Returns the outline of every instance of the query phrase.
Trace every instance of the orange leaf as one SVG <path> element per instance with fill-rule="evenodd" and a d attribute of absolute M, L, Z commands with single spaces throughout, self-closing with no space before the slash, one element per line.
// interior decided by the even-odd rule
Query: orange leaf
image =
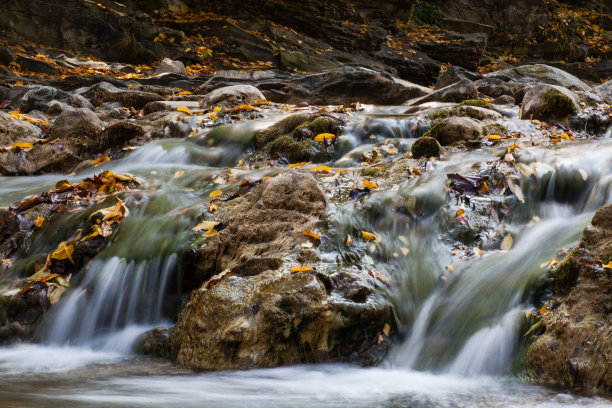
<path fill-rule="evenodd" d="M 365 231 L 361 231 L 362 236 L 365 240 L 372 241 L 376 239 L 376 235 L 372 233 Z"/>
<path fill-rule="evenodd" d="M 542 306 L 542 307 L 539 312 L 540 312 L 540 316 L 541 314 L 542 316 L 546 314 L 547 312 L 548 314 L 548 310 L 546 305 Z"/>
<path fill-rule="evenodd" d="M 368 180 L 364 180 L 363 182 L 363 186 L 366 188 L 370 189 L 374 189 L 378 188 L 377 184 L 369 181 Z"/>
<path fill-rule="evenodd" d="M 214 191 L 209 194 L 209 198 L 214 198 L 219 196 L 222 195 L 222 191 L 220 190 L 216 190 Z"/>
<path fill-rule="evenodd" d="M 320 236 L 317 234 L 308 229 L 302 233 L 307 236 L 308 236 L 320 241 Z"/>
<path fill-rule="evenodd" d="M 107 162 L 111 160 L 110 159 L 108 155 L 107 155 L 100 157 L 90 162 L 92 166 L 93 165 L 96 166 Z"/>
<path fill-rule="evenodd" d="M 182 112 L 190 115 L 194 113 L 186 107 L 184 106 L 178 106 L 176 110 L 180 112 Z"/>
<path fill-rule="evenodd" d="M 29 151 L 33 149 L 33 145 L 29 143 L 23 142 L 17 142 L 12 146 L 15 148 L 24 151 Z"/>
<path fill-rule="evenodd" d="M 301 162 L 297 163 L 291 164 L 287 167 L 291 168 L 300 167 L 305 165 L 309 163 L 307 162 Z"/>
<path fill-rule="evenodd" d="M 499 135 L 489 135 L 488 140 L 491 141 L 497 141 L 501 139 L 501 136 Z"/>
<path fill-rule="evenodd" d="M 334 171 L 329 167 L 321 165 L 319 165 L 310 169 L 311 172 L 329 172 Z"/>
<path fill-rule="evenodd" d="M 294 273 L 305 271 L 313 271 L 314 269 L 310 266 L 296 266 L 291 268 L 291 272 Z"/>
<path fill-rule="evenodd" d="M 40 216 L 36 219 L 35 224 L 39 229 L 41 227 L 44 221 L 44 217 L 42 216 Z"/>
<path fill-rule="evenodd" d="M 73 263 L 74 263 L 71 257 L 71 256 L 74 251 L 74 247 L 71 245 L 67 245 L 63 242 L 61 243 L 60 243 L 58 247 L 50 256 L 52 259 L 61 260 L 68 259 Z"/>
<path fill-rule="evenodd" d="M 336 137 L 334 134 L 328 133 L 322 133 L 315 136 L 314 139 L 315 142 L 322 142 L 325 140 L 331 140 L 335 138 Z"/>

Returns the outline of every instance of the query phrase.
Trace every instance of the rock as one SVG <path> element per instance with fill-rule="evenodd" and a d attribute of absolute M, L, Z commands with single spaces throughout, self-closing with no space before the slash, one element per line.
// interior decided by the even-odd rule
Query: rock
<path fill-rule="evenodd" d="M 130 140 L 143 138 L 145 135 L 145 130 L 139 125 L 126 121 L 119 121 L 104 129 L 101 138 L 102 145 L 116 147 L 123 147 L 127 145 Z"/>
<path fill-rule="evenodd" d="M 172 337 L 173 354 L 178 363 L 201 369 L 240 369 L 333 361 L 349 361 L 371 364 L 383 358 L 389 344 L 386 338 L 379 344 L 379 335 L 386 323 L 394 334 L 395 326 L 390 306 L 364 275 L 354 272 L 341 272 L 330 275 L 311 271 L 292 273 L 286 265 L 301 259 L 315 266 L 319 258 L 315 251 L 303 249 L 298 243 L 309 240 L 302 234 L 306 228 L 312 229 L 326 212 L 327 202 L 314 177 L 305 172 L 290 172 L 272 178 L 250 192 L 224 222 L 227 226 L 201 248 L 195 264 L 204 280 L 225 271 L 225 276 L 211 279 L 200 288 L 181 312 Z"/>
<path fill-rule="evenodd" d="M 465 34 L 445 33 L 441 40 L 445 42 L 417 42 L 419 48 L 426 54 L 435 60 L 445 63 L 450 63 L 473 71 L 478 68 L 478 64 L 485 51 L 487 43 L 487 39 L 486 35 L 481 33 L 469 34 Z"/>
<path fill-rule="evenodd" d="M 514 97 L 507 95 L 503 95 L 499 97 L 490 102 L 493 104 L 496 105 L 514 105 L 516 102 L 514 98 Z"/>
<path fill-rule="evenodd" d="M 454 18 L 444 18 L 441 23 L 441 27 L 447 30 L 452 31 L 463 34 L 483 33 L 490 37 L 495 33 L 496 29 L 495 27 L 491 25 Z"/>
<path fill-rule="evenodd" d="M 296 70 L 306 72 L 319 72 L 324 70 L 338 68 L 340 64 L 329 59 L 313 54 L 308 55 L 299 51 L 282 51 L 280 53 L 280 64 L 284 67 L 290 70 Z"/>
<path fill-rule="evenodd" d="M 588 81 L 594 83 L 599 83 L 601 79 L 597 70 L 597 69 L 584 62 L 568 62 L 564 63 L 560 62 L 547 62 L 546 65 L 552 66 L 560 69 L 584 81 Z"/>
<path fill-rule="evenodd" d="M 499 79 L 495 78 L 486 78 L 475 81 L 476 86 L 480 95 L 487 96 L 491 98 L 496 98 L 500 96 L 505 95 L 511 96 L 515 93 L 509 86 Z"/>
<path fill-rule="evenodd" d="M 435 91 L 429 94 L 419 98 L 411 100 L 406 104 L 413 106 L 429 102 L 453 102 L 458 103 L 467 100 L 478 98 L 478 91 L 474 83 L 466 78 L 453 84 Z"/>
<path fill-rule="evenodd" d="M 173 330 L 171 327 L 161 327 L 145 332 L 135 340 L 133 348 L 136 353 L 147 356 L 151 356 L 168 359 L 171 358 L 171 341 Z"/>
<path fill-rule="evenodd" d="M 20 141 L 26 142 L 30 140 L 34 137 L 36 138 L 40 138 L 42 133 L 41 129 L 33 124 L 25 121 L 17 120 L 12 119 L 8 113 L 0 111 L 0 146 L 5 147 L 11 146 L 14 143 Z"/>
<path fill-rule="evenodd" d="M 86 99 L 79 95 L 74 95 L 49 86 L 34 86 L 27 91 L 20 99 L 18 107 L 19 107 L 21 111 L 26 113 L 35 110 L 46 111 L 48 108 L 50 103 L 54 100 L 78 108 L 82 107 L 87 108 L 91 108 L 93 107 Z"/>
<path fill-rule="evenodd" d="M 604 83 L 593 88 L 592 88 L 591 92 L 601 99 L 609 104 L 612 104 L 612 81 L 608 81 Z"/>
<path fill-rule="evenodd" d="M 174 61 L 168 58 L 164 58 L 156 68 L 155 71 L 155 75 L 168 74 L 175 74 L 184 76 L 188 76 L 187 75 L 183 62 L 179 61 Z"/>
<path fill-rule="evenodd" d="M 243 104 L 253 104 L 258 100 L 266 100 L 265 96 L 255 87 L 251 85 L 234 85 L 217 89 L 205 95 L 201 101 L 199 106 L 206 107 L 212 106 L 225 107 L 232 107 Z"/>
<path fill-rule="evenodd" d="M 428 131 L 423 135 L 436 139 L 441 145 L 445 146 L 468 141 L 475 140 L 481 137 L 481 126 L 475 121 L 469 118 L 463 117 L 457 117 L 453 116 L 442 120 L 436 124 Z"/>
<path fill-rule="evenodd" d="M 23 56 L 20 56 L 17 60 L 17 62 L 23 70 L 55 76 L 60 75 L 60 71 L 52 65 L 46 62 Z"/>
<path fill-rule="evenodd" d="M 529 89 L 524 95 L 519 113 L 521 119 L 536 119 L 546 121 L 562 121 L 567 120 L 568 116 L 576 114 L 579 110 L 579 99 L 577 95 L 563 87 L 551 85 L 538 85 Z"/>
<path fill-rule="evenodd" d="M 104 128 L 103 124 L 97 116 L 90 110 L 86 108 L 80 108 L 63 112 L 56 119 L 52 131 L 52 138 L 60 138 L 60 140 L 69 139 L 74 145 L 78 152 L 94 152 L 103 150 L 106 146 L 100 146 L 99 136 Z"/>
<path fill-rule="evenodd" d="M 451 66 L 440 74 L 434 88 L 436 91 L 447 86 L 451 85 L 464 79 L 467 79 L 472 81 L 476 81 L 483 78 L 483 76 L 479 74 L 458 66 Z"/>
<path fill-rule="evenodd" d="M 16 62 L 15 56 L 14 55 L 10 49 L 4 46 L 0 46 L 0 65 L 8 66 L 11 62 Z"/>
<path fill-rule="evenodd" d="M 587 91 L 592 88 L 576 77 L 560 69 L 542 64 L 536 64 L 532 65 L 526 65 L 514 68 L 506 69 L 488 74 L 487 77 L 498 78 L 506 81 L 508 77 L 517 80 L 523 78 L 530 78 L 542 84 L 556 85 L 570 89 L 574 89 L 583 91 Z"/>
<path fill-rule="evenodd" d="M 163 96 L 157 93 L 133 91 L 122 90 L 107 82 L 100 82 L 89 87 L 77 89 L 74 94 L 80 95 L 88 99 L 94 106 L 100 106 L 105 103 L 118 102 L 121 106 L 128 107 L 132 107 L 136 109 L 141 109 L 145 107 L 148 102 L 165 100 Z"/>
<path fill-rule="evenodd" d="M 612 59 L 603 59 L 597 63 L 596 68 L 595 68 L 599 77 L 603 79 L 608 78 L 612 78 Z"/>
<path fill-rule="evenodd" d="M 612 276 L 607 269 L 592 266 L 596 260 L 609 260 L 612 256 L 612 205 L 605 205 L 597 211 L 592 221 L 592 226 L 586 228 L 580 242 L 557 267 L 553 272 L 555 287 L 551 298 L 547 300 L 548 310 L 542 317 L 543 330 L 535 337 L 527 352 L 527 365 L 530 375 L 536 382 L 552 386 L 591 391 L 597 390 L 607 392 L 612 392 L 612 366 L 609 359 L 612 354 L 612 300 L 610 296 L 612 290 Z"/>
<path fill-rule="evenodd" d="M 441 149 L 440 143 L 435 139 L 431 137 L 426 136 L 422 136 L 415 141 L 412 146 L 411 151 L 414 158 L 420 158 L 439 157 Z"/>

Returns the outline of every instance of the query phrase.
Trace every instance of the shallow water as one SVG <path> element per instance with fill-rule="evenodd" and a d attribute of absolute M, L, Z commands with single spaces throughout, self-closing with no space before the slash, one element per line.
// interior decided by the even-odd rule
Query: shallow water
<path fill-rule="evenodd" d="M 371 193 L 358 208 L 354 202 L 331 205 L 329 241 L 321 247 L 324 270 L 333 271 L 346 235 L 353 228 L 377 232 L 383 239 L 378 252 L 357 254 L 365 265 L 388 274 L 394 282 L 388 294 L 395 307 L 404 342 L 393 348 L 387 360 L 378 368 L 361 368 L 344 365 L 318 365 L 231 372 L 195 373 L 158 360 L 136 358 L 130 351 L 133 340 L 150 328 L 167 324 L 171 314 L 161 305 L 180 276 L 174 268 L 194 218 L 207 204 L 208 193 L 217 187 L 210 178 L 226 171 L 244 151 L 250 130 L 268 124 L 268 119 L 241 127 L 217 130 L 216 135 L 231 136 L 231 143 L 209 145 L 210 135 L 200 134 L 189 140 L 174 139 L 151 142 L 122 159 L 104 164 L 103 170 L 134 173 L 145 180 L 137 206 L 123 224 L 117 242 L 97 255 L 84 269 L 80 282 L 46 315 L 37 337 L 42 344 L 27 344 L 0 348 L 0 406 L 5 407 L 126 407 L 130 406 L 283 407 L 605 407 L 612 401 L 528 385 L 510 374 L 518 345 L 518 316 L 531 306 L 525 292 L 544 271 L 538 266 L 556 255 L 558 249 L 576 241 L 598 207 L 612 201 L 612 140 L 590 140 L 546 148 L 535 146 L 522 149 L 518 160 L 540 163 L 534 179 L 519 176 L 526 203 L 507 202 L 512 209 L 503 232 L 512 234 L 515 242 L 509 251 L 495 251 L 465 260 L 453 259 L 448 219 L 453 219 L 458 204 L 445 193 L 447 174 L 477 172 L 483 162 L 495 160 L 500 153 L 493 148 L 453 153 L 413 180 L 402 182 L 396 189 Z M 363 121 L 342 137 L 343 149 L 336 165 L 359 168 L 353 153 L 387 137 L 399 138 L 400 145 L 407 146 L 419 135 L 420 118 L 398 114 L 399 108 L 378 110 L 369 106 Z M 62 175 L 0 178 L 0 207 L 53 187 Z M 250 171 L 231 169 L 237 180 L 221 187 L 230 191 L 245 177 L 258 178 L 278 170 Z M 582 189 L 568 197 L 567 184 L 573 173 L 587 178 Z M 392 208 L 398 202 L 407 202 L 410 217 L 380 208 Z M 512 117 L 508 126 L 530 132 L 530 124 Z M 69 178 L 74 181 L 101 171 L 100 167 Z M 447 264 L 455 267 L 448 281 L 441 278 Z M 409 256 L 394 257 L 403 245 L 410 248 Z M 474 202 L 490 206 L 497 198 L 489 197 Z M 376 139 L 364 141 L 359 135 L 374 131 Z M 56 238 L 50 236 L 38 241 L 42 249 Z M 498 247 L 493 238 L 486 245 Z"/>

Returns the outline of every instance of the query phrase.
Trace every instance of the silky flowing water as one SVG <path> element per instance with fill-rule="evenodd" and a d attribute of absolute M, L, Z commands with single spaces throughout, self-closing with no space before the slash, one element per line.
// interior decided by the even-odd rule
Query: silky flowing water
<path fill-rule="evenodd" d="M 151 142 L 122 159 L 104 164 L 103 169 L 136 174 L 146 181 L 120 230 L 117 240 L 84 266 L 79 282 L 46 314 L 33 343 L 0 348 L 0 407 L 84 406 L 89 407 L 129 406 L 284 407 L 499 407 L 610 406 L 611 401 L 603 397 L 589 397 L 527 384 L 511 370 L 518 353 L 520 315 L 530 308 L 527 291 L 544 272 L 540 265 L 556 255 L 558 249 L 576 242 L 598 206 L 612 202 L 612 140 L 604 138 L 572 142 L 553 147 L 527 146 L 526 151 L 544 170 L 536 174 L 536 183 L 521 179 L 526 202 L 505 221 L 515 243 L 511 249 L 456 263 L 451 280 L 440 279 L 445 267 L 453 262 L 449 222 L 454 216 L 453 199 L 445 191 L 448 173 L 478 172 L 483 162 L 496 159 L 499 152 L 492 148 L 453 152 L 417 178 L 401 182 L 397 188 L 368 195 L 359 210 L 354 202 L 332 204 L 329 219 L 329 241 L 321 246 L 324 267 L 334 270 L 338 251 L 351 228 L 378 232 L 382 238 L 378 255 L 357 254 L 364 264 L 390 275 L 394 282 L 389 292 L 405 340 L 394 347 L 385 362 L 376 369 L 342 365 L 313 365 L 249 371 L 198 373 L 159 360 L 138 357 L 131 352 L 132 343 L 144 330 L 169 325 L 180 304 L 181 258 L 191 238 L 193 219 L 207 206 L 211 177 L 232 166 L 244 151 L 253 128 L 267 126 L 274 118 L 198 134 L 189 139 L 171 139 Z M 406 148 L 419 134 L 420 117 L 397 114 L 398 108 L 369 108 L 340 141 L 344 154 L 331 167 L 361 167 L 354 159 L 364 147 L 357 135 L 365 130 L 376 135 L 372 142 L 394 137 Z M 0 178 L 0 207 L 22 199 L 52 188 L 62 175 Z M 588 178 L 579 195 L 568 198 L 564 191 L 569 175 L 578 170 Z M 233 170 L 236 177 L 262 177 L 282 170 Z M 407 202 L 419 213 L 389 211 L 397 202 Z M 510 122 L 511 130 L 529 130 L 529 123 L 515 119 Z M 407 257 L 394 257 L 403 245 L 411 250 Z M 48 242 L 34 242 L 32 246 L 47 247 L 57 237 L 47 236 Z M 98 169 L 73 176 L 71 182 L 93 174 Z M 474 199 L 476 205 L 488 205 L 489 197 Z"/>

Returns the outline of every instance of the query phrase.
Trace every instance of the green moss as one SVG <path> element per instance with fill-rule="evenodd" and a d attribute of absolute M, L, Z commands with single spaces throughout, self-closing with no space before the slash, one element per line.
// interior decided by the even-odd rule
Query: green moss
<path fill-rule="evenodd" d="M 293 132 L 293 136 L 298 140 L 309 139 L 313 138 L 316 134 L 314 134 L 311 128 L 312 128 L 312 122 L 304 122 L 295 128 Z"/>
<path fill-rule="evenodd" d="M 314 143 L 310 140 L 298 141 L 289 136 L 282 136 L 267 144 L 266 148 L 270 154 L 279 154 L 286 158 L 291 163 L 295 163 L 304 161 L 323 162 L 330 160 L 332 155 L 328 148 L 323 145 L 318 143 Z"/>
<path fill-rule="evenodd" d="M 335 134 L 338 129 L 338 123 L 336 119 L 328 116 L 321 116 L 317 118 L 312 122 L 312 129 L 315 134 L 326 133 L 333 133 Z"/>
<path fill-rule="evenodd" d="M 440 154 L 441 147 L 439 143 L 436 139 L 427 136 L 423 136 L 415 141 L 412 146 L 411 151 L 414 158 L 428 158 L 434 156 L 439 156 Z"/>
<path fill-rule="evenodd" d="M 294 129 L 303 123 L 311 120 L 312 115 L 306 114 L 296 114 L 288 117 L 265 129 L 260 130 L 255 133 L 255 142 L 257 147 L 263 146 L 282 135 L 293 132 Z"/>
<path fill-rule="evenodd" d="M 572 287 L 576 282 L 579 275 L 579 267 L 578 262 L 580 254 L 579 248 L 574 248 L 561 262 L 552 272 L 552 274 L 556 290 L 565 291 Z"/>
<path fill-rule="evenodd" d="M 367 168 L 362 170 L 362 176 L 367 177 L 375 177 L 381 172 L 380 168 Z"/>
<path fill-rule="evenodd" d="M 448 109 L 443 109 L 445 110 L 440 110 L 433 113 L 428 116 L 429 119 L 433 121 L 437 121 L 438 120 L 448 118 L 446 117 L 450 116 L 450 110 Z"/>
<path fill-rule="evenodd" d="M 476 99 L 471 99 L 464 101 L 459 104 L 458 107 L 469 106 L 473 106 L 488 109 L 492 109 L 492 106 L 488 103 L 484 101 Z"/>
<path fill-rule="evenodd" d="M 577 113 L 577 109 L 571 98 L 556 90 L 550 89 L 542 96 L 542 109 L 543 113 L 551 116 L 560 117 Z"/>
<path fill-rule="evenodd" d="M 295 141 L 292 137 L 288 136 L 282 136 L 277 138 L 271 142 L 266 146 L 267 149 L 270 154 L 281 153 L 285 152 L 291 145 L 295 143 Z"/>

